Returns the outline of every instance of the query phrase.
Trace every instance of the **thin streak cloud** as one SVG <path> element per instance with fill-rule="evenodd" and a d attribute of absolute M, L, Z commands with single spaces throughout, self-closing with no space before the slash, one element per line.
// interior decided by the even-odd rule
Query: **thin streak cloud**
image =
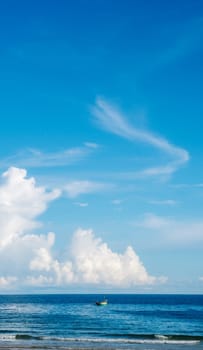
<path fill-rule="evenodd" d="M 96 149 L 96 143 L 94 147 L 90 143 L 86 143 L 83 147 L 76 147 L 63 150 L 56 152 L 42 152 L 41 150 L 33 149 L 27 149 L 20 152 L 14 155 L 1 160 L 0 167 L 7 167 L 11 166 L 24 167 L 48 167 L 63 166 L 71 164 L 79 161 L 88 156 L 92 152 Z"/>

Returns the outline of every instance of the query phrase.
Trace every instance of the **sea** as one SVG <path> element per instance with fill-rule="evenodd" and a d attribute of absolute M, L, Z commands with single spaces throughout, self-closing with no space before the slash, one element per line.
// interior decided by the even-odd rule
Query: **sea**
<path fill-rule="evenodd" d="M 146 350 L 163 350 L 186 349 L 203 350 L 203 295 L 163 295 L 113 294 L 107 295 L 85 294 L 63 295 L 0 295 L 0 349 L 61 349 L 76 349 L 121 350 L 125 349 Z M 104 298 L 108 298 L 107 306 L 97 306 L 96 302 Z"/>

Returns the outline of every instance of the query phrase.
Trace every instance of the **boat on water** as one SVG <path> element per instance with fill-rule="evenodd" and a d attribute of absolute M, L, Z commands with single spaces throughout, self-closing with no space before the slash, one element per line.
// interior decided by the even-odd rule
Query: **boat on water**
<path fill-rule="evenodd" d="M 101 301 L 96 301 L 96 305 L 99 306 L 103 306 L 108 304 L 108 300 L 106 299 L 105 299 Z"/>

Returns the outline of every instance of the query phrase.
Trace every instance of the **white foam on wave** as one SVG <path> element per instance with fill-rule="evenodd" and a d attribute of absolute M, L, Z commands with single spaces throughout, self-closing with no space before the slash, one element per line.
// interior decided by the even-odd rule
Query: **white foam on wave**
<path fill-rule="evenodd" d="M 17 339 L 16 338 L 16 336 L 15 335 L 7 334 L 0 334 L 0 341 L 9 341 Z"/>
<path fill-rule="evenodd" d="M 45 336 L 40 337 L 41 342 L 42 341 L 59 341 L 76 343 L 112 343 L 139 344 L 165 344 L 186 345 L 194 345 L 200 343 L 200 340 L 174 340 L 170 339 L 166 336 L 162 335 L 155 335 L 155 339 L 135 339 L 113 338 L 81 338 L 76 338 L 72 337 L 68 338 L 64 337 L 53 337 Z M 6 334 L 0 334 L 0 341 L 12 341 L 16 340 L 16 335 Z M 36 340 L 34 338 L 34 336 L 32 340 Z M 25 338 L 24 340 L 30 340 Z"/>
<path fill-rule="evenodd" d="M 179 345 L 177 344 L 186 345 L 192 345 L 197 344 L 201 341 L 197 340 L 171 340 L 167 338 L 169 337 L 156 335 L 158 339 L 133 339 L 113 338 L 102 338 L 104 339 L 98 338 L 73 338 L 55 337 L 51 338 L 47 337 L 43 337 L 43 339 L 50 340 L 60 341 L 73 342 L 95 343 L 114 343 L 143 344 L 174 344 Z"/>
<path fill-rule="evenodd" d="M 156 337 L 155 338 L 162 340 L 167 340 L 168 338 L 168 337 L 164 335 L 160 335 L 158 334 L 154 336 Z"/>

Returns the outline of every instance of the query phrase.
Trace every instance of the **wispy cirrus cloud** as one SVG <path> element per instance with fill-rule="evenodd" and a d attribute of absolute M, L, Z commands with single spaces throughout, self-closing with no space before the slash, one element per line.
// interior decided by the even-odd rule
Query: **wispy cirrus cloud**
<path fill-rule="evenodd" d="M 149 201 L 150 204 L 159 205 L 173 206 L 177 204 L 177 201 L 171 199 L 167 199 L 165 200 L 153 200 Z"/>
<path fill-rule="evenodd" d="M 196 189 L 194 188 L 198 189 L 202 189 L 203 187 L 203 183 L 180 183 L 176 184 L 171 184 L 170 187 L 173 188 L 180 190 L 181 190 Z"/>
<path fill-rule="evenodd" d="M 75 202 L 74 204 L 80 207 L 87 207 L 88 206 L 88 202 Z"/>
<path fill-rule="evenodd" d="M 111 201 L 112 204 L 117 206 L 118 205 L 119 205 L 123 203 L 123 200 L 119 199 L 115 199 Z"/>
<path fill-rule="evenodd" d="M 66 194 L 71 198 L 75 198 L 82 194 L 88 194 L 100 192 L 105 191 L 113 187 L 113 185 L 109 184 L 102 183 L 86 180 L 83 180 L 79 181 L 72 181 L 66 184 L 63 189 Z"/>
<path fill-rule="evenodd" d="M 102 98 L 97 98 L 96 103 L 92 108 L 92 112 L 98 124 L 106 130 L 121 137 L 129 140 L 133 142 L 141 142 L 149 145 L 161 151 L 166 154 L 169 158 L 169 162 L 167 164 L 159 166 L 151 167 L 138 172 L 137 173 L 138 176 L 150 176 L 165 175 L 169 175 L 173 173 L 178 170 L 178 168 L 188 162 L 189 158 L 189 153 L 184 149 L 174 145 L 164 138 L 156 135 L 151 132 L 147 130 L 142 130 L 137 128 L 129 123 L 125 116 L 115 107 L 108 103 Z"/>
<path fill-rule="evenodd" d="M 182 23 L 180 30 L 172 28 L 172 29 L 169 33 L 169 29 L 167 25 L 167 34 L 170 34 L 170 40 L 165 39 L 166 44 L 167 48 L 162 52 L 157 60 L 157 65 L 162 66 L 181 60 L 183 57 L 188 56 L 202 49 L 203 33 L 203 17 L 201 16 Z"/>
<path fill-rule="evenodd" d="M 197 243 L 203 241 L 203 220 L 188 219 L 186 220 L 177 220 L 176 218 L 157 215 L 153 213 L 146 213 L 141 220 L 138 220 L 135 224 L 136 227 L 139 227 L 151 232 L 158 233 L 159 235 L 159 241 L 164 240 L 165 244 L 173 243 L 174 244 L 181 244 L 182 247 L 188 244 Z"/>
<path fill-rule="evenodd" d="M 96 149 L 100 147 L 101 146 L 96 143 L 90 142 L 86 142 L 83 144 L 87 147 L 94 149 Z"/>
<path fill-rule="evenodd" d="M 1 160 L 0 167 L 7 167 L 11 166 L 24 167 L 48 167 L 63 166 L 68 165 L 81 160 L 86 157 L 98 147 L 97 143 L 86 142 L 83 146 L 71 148 L 54 152 L 44 152 L 40 150 L 36 149 L 28 148 L 30 149 L 23 150 L 11 156 Z"/>

